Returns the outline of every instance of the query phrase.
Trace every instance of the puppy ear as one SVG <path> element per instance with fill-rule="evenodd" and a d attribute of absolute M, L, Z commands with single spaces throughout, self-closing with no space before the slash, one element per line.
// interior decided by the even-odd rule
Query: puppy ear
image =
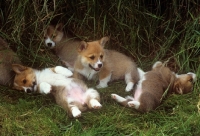
<path fill-rule="evenodd" d="M 62 31 L 63 29 L 63 23 L 60 23 L 56 25 L 56 29 L 59 31 Z"/>
<path fill-rule="evenodd" d="M 19 64 L 12 64 L 12 68 L 15 73 L 19 74 L 28 68 Z"/>
<path fill-rule="evenodd" d="M 81 41 L 79 46 L 78 47 L 78 52 L 81 52 L 87 48 L 87 43 L 85 41 Z"/>
<path fill-rule="evenodd" d="M 177 94 L 183 94 L 183 91 L 179 82 L 176 82 L 174 86 L 173 92 L 175 92 Z"/>
<path fill-rule="evenodd" d="M 99 43 L 104 47 L 104 46 L 109 39 L 109 37 L 104 37 L 100 39 Z"/>

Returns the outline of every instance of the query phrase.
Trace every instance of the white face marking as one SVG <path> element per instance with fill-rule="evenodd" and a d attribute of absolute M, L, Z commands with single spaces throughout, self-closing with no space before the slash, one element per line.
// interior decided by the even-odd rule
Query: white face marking
<path fill-rule="evenodd" d="M 94 63 L 93 67 L 96 68 L 100 68 L 104 65 L 103 64 L 100 60 L 99 58 L 98 61 L 95 63 Z"/>
<path fill-rule="evenodd" d="M 55 42 L 54 42 L 48 37 L 49 38 L 45 39 L 45 43 L 47 47 L 52 48 L 55 46 Z"/>
<path fill-rule="evenodd" d="M 22 87 L 27 94 L 28 90 L 33 91 L 33 88 L 29 87 L 23 87 L 22 85 Z M 29 91 L 29 93 L 30 93 L 30 92 Z"/>

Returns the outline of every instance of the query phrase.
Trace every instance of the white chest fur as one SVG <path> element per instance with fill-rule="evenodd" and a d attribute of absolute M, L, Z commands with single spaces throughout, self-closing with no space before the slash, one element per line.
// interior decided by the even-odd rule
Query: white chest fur
<path fill-rule="evenodd" d="M 89 80 L 93 79 L 96 75 L 98 72 L 93 70 L 92 69 L 88 67 L 84 67 L 84 68 L 80 70 L 81 69 L 77 70 L 77 71 L 84 76 Z"/>
<path fill-rule="evenodd" d="M 65 76 L 61 74 L 58 74 L 54 72 L 50 69 L 45 69 L 41 71 L 36 71 L 36 80 L 37 84 L 39 84 L 43 82 L 45 82 L 51 85 L 56 86 L 61 85 L 65 85 L 70 83 L 72 79 L 68 78 Z"/>

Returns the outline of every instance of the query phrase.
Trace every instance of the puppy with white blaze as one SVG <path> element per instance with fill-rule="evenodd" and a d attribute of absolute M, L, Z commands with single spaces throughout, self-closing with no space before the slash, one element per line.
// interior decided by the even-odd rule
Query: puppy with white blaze
<path fill-rule="evenodd" d="M 136 88 L 134 95 L 134 97 L 130 96 L 128 96 L 124 98 L 116 94 L 111 94 L 111 97 L 118 102 L 124 106 L 128 107 L 133 108 L 141 112 L 148 112 L 152 110 L 155 110 L 160 104 L 162 100 L 164 94 L 174 93 L 179 94 L 183 94 L 191 92 L 193 88 L 193 84 L 196 80 L 196 74 L 190 72 L 186 74 L 184 74 L 178 75 L 173 72 L 161 62 L 159 61 L 153 65 L 152 70 L 145 73 L 144 73 L 143 77 L 141 77 Z"/>
<path fill-rule="evenodd" d="M 85 83 L 78 79 L 72 78 L 70 77 L 74 74 L 71 71 L 66 68 L 59 66 L 58 66 L 51 68 L 46 68 L 42 70 L 38 70 L 28 67 L 17 64 L 13 64 L 12 67 L 16 74 L 14 80 L 14 89 L 19 90 L 25 91 L 25 92 L 29 93 L 38 91 L 39 93 L 46 94 L 51 93 L 54 97 L 58 105 L 59 105 L 68 112 L 70 116 L 72 116 L 76 118 L 81 116 L 81 111 L 85 111 L 89 108 L 90 109 L 98 109 L 102 107 L 100 103 L 100 97 L 99 93 L 95 90 L 91 88 L 88 88 Z"/>

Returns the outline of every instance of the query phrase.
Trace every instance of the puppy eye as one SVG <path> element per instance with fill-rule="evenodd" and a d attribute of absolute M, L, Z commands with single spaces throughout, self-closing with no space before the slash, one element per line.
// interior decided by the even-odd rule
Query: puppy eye
<path fill-rule="evenodd" d="M 191 78 L 187 81 L 192 82 L 193 82 L 193 78 Z"/>
<path fill-rule="evenodd" d="M 26 84 L 27 80 L 25 78 L 22 82 L 25 84 Z"/>
<path fill-rule="evenodd" d="M 92 60 L 96 59 L 95 58 L 95 56 L 90 56 L 89 58 Z"/>
<path fill-rule="evenodd" d="M 100 55 L 101 60 L 103 57 L 103 55 Z"/>
<path fill-rule="evenodd" d="M 52 38 L 54 38 L 58 35 L 53 35 Z"/>

